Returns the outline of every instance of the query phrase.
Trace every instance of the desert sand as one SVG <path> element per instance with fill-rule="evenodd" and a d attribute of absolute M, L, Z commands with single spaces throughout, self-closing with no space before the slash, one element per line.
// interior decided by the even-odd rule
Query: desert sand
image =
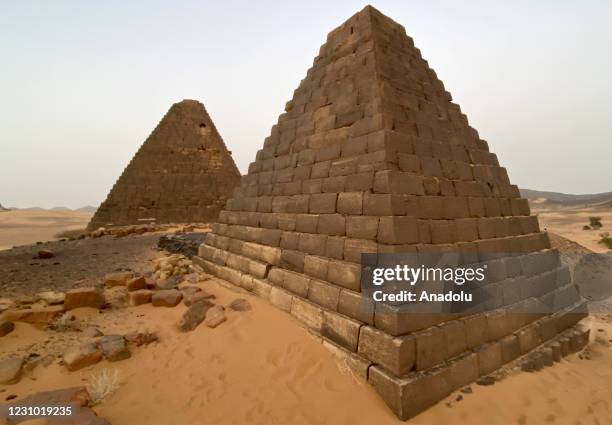
<path fill-rule="evenodd" d="M 541 229 L 546 230 L 561 235 L 566 238 L 574 241 L 595 252 L 608 252 L 612 251 L 603 245 L 598 243 L 601 234 L 607 232 L 612 233 L 612 208 L 606 208 L 598 207 L 590 208 L 586 207 L 566 208 L 538 208 L 537 205 L 532 205 L 532 213 L 538 216 Z M 601 217 L 602 228 L 597 230 L 583 230 L 583 226 L 588 225 L 590 216 Z"/>
<path fill-rule="evenodd" d="M 38 391 L 82 385 L 105 368 L 118 370 L 121 381 L 119 388 L 96 408 L 97 413 L 114 424 L 175 424 L 179 423 L 254 424 L 400 424 L 370 386 L 355 376 L 314 337 L 291 317 L 254 296 L 239 294 L 250 301 L 253 310 L 229 314 L 227 322 L 215 329 L 202 326 L 189 333 L 179 333 L 175 327 L 185 307 L 162 309 L 146 305 L 124 310 L 120 313 L 100 315 L 93 309 L 79 309 L 73 312 L 82 324 L 96 325 L 105 333 L 120 333 L 138 328 L 157 331 L 160 341 L 132 352 L 132 358 L 116 363 L 103 362 L 76 372 L 69 372 L 57 363 L 36 369 L 16 385 L 0 387 L 3 398 L 10 394 L 21 396 Z M 574 424 L 609 423 L 612 418 L 612 352 L 609 342 L 612 337 L 612 316 L 599 316 L 593 330 L 597 340 L 591 347 L 590 359 L 574 354 L 553 367 L 533 373 L 518 373 L 490 386 L 471 385 L 472 394 L 457 392 L 407 423 L 414 424 L 468 423 L 473 424 Z M 0 356 L 40 344 L 49 338 L 49 334 L 29 324 L 18 323 L 16 330 L 2 341 Z M 226 304 L 239 295 L 213 280 L 205 283 L 207 290 L 214 293 L 222 304 Z"/>
<path fill-rule="evenodd" d="M 92 213 L 85 212 L 65 211 L 53 211 L 45 210 L 37 211 L 12 210 L 0 212 L 0 250 L 4 250 L 16 246 L 34 243 L 38 241 L 44 241 L 57 240 L 56 235 L 66 231 L 84 229 L 92 216 Z"/>

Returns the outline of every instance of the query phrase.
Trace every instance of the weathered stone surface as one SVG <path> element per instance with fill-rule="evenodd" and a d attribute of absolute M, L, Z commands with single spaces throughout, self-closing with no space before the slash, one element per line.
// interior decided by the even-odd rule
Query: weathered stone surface
<path fill-rule="evenodd" d="M 23 366 L 24 362 L 23 358 L 17 357 L 19 358 L 12 358 L 8 359 L 0 360 L 0 384 L 4 385 L 7 384 L 14 384 L 20 381 Z"/>
<path fill-rule="evenodd" d="M 343 315 L 326 311 L 323 311 L 323 317 L 321 330 L 321 334 L 343 347 L 353 352 L 356 352 L 359 338 L 360 323 Z"/>
<path fill-rule="evenodd" d="M 185 332 L 194 330 L 200 323 L 205 320 L 208 310 L 214 306 L 214 304 L 207 300 L 201 300 L 191 305 L 187 310 L 186 310 L 181 319 L 179 323 L 179 329 Z"/>
<path fill-rule="evenodd" d="M 235 311 L 246 311 L 251 310 L 251 306 L 250 302 L 246 299 L 242 298 L 239 298 L 234 300 L 230 303 L 229 308 Z"/>
<path fill-rule="evenodd" d="M 381 331 L 369 326 L 363 326 L 360 333 L 358 350 L 359 354 L 375 363 L 383 366 L 397 375 L 400 376 L 412 369 L 415 364 L 416 358 L 416 348 L 415 337 L 412 335 L 397 337 L 391 336 Z"/>
<path fill-rule="evenodd" d="M 125 340 L 129 343 L 133 344 L 137 346 L 145 345 L 150 343 L 158 341 L 158 337 L 156 333 L 144 330 L 137 331 L 133 331 L 129 333 L 124 335 Z"/>
<path fill-rule="evenodd" d="M 67 310 L 83 307 L 100 308 L 105 304 L 105 298 L 103 293 L 100 289 L 92 287 L 87 287 L 85 288 L 79 288 L 68 291 L 65 296 L 64 307 Z"/>
<path fill-rule="evenodd" d="M 188 293 L 183 292 L 184 294 L 183 300 L 184 304 L 188 307 L 197 302 L 201 300 L 212 300 L 216 298 L 215 295 L 204 290 Z"/>
<path fill-rule="evenodd" d="M 184 100 L 173 105 L 134 156 L 90 221 L 87 230 L 94 230 L 100 227 L 134 224 L 153 219 L 157 223 L 183 223 L 206 222 L 217 218 L 221 209 L 240 181 L 240 173 L 208 113 L 200 102 L 193 100 Z M 241 204 L 229 202 L 228 209 L 241 210 Z"/>
<path fill-rule="evenodd" d="M 0 337 L 2 337 L 9 334 L 9 333 L 13 331 L 15 326 L 13 322 L 8 321 L 4 319 L 0 318 Z"/>
<path fill-rule="evenodd" d="M 112 361 L 117 361 L 126 359 L 130 357 L 131 355 L 124 337 L 120 335 L 106 335 L 97 340 L 96 342 L 102 352 L 103 357 L 107 360 Z"/>
<path fill-rule="evenodd" d="M 91 326 L 84 329 L 83 330 L 81 334 L 85 337 L 89 338 L 93 338 L 105 335 L 98 328 L 92 327 Z"/>
<path fill-rule="evenodd" d="M 222 306 L 216 305 L 206 311 L 206 316 L 204 322 L 205 325 L 211 328 L 215 328 L 228 319 L 225 314 L 225 310 Z"/>
<path fill-rule="evenodd" d="M 173 289 L 167 290 L 161 290 L 153 294 L 152 299 L 152 305 L 156 307 L 174 307 L 178 305 L 181 301 L 183 297 L 182 293 L 180 291 Z"/>
<path fill-rule="evenodd" d="M 126 285 L 128 281 L 134 277 L 134 273 L 130 271 L 122 271 L 110 273 L 105 276 L 104 282 L 106 287 L 122 286 Z"/>
<path fill-rule="evenodd" d="M 130 280 L 127 281 L 126 285 L 129 292 L 133 291 L 147 289 L 147 285 L 145 277 L 141 276 L 130 279 Z"/>
<path fill-rule="evenodd" d="M 68 349 L 63 355 L 63 360 L 68 370 L 75 371 L 94 364 L 98 362 L 102 359 L 102 351 L 96 342 L 89 342 Z"/>
<path fill-rule="evenodd" d="M 49 259 L 54 257 L 55 255 L 52 251 L 48 250 L 39 250 L 37 254 L 36 258 L 43 259 Z"/>
<path fill-rule="evenodd" d="M 41 307 L 37 308 L 14 310 L 9 310 L 4 312 L 4 318 L 9 321 L 16 322 L 21 322 L 39 324 L 47 324 L 65 311 L 65 307 L 62 304 L 57 306 Z"/>
<path fill-rule="evenodd" d="M 65 298 L 65 294 L 61 292 L 49 291 L 38 292 L 37 297 L 44 301 L 48 305 L 58 305 L 64 303 Z"/>
<path fill-rule="evenodd" d="M 149 303 L 151 302 L 154 291 L 147 289 L 140 289 L 129 293 L 128 296 L 130 306 L 136 306 Z"/>

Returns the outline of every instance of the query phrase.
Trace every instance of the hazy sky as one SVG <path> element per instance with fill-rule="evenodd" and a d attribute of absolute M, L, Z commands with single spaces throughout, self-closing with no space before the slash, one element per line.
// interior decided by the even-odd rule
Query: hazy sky
<path fill-rule="evenodd" d="M 76 207 L 99 204 L 137 149 L 172 104 L 187 97 L 203 101 L 243 174 L 304 75 L 328 32 L 366 5 L 361 1 L 46 1 L 0 1 L 0 203 L 11 206 Z M 373 5 L 405 27 L 476 129 L 508 169 L 512 181 L 522 187 L 577 193 L 612 191 L 612 1 L 402 1 L 374 1 Z"/>

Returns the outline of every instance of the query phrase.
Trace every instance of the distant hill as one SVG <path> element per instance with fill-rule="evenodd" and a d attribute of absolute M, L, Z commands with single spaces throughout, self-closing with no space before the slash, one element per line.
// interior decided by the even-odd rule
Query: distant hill
<path fill-rule="evenodd" d="M 74 211 L 79 212 L 90 212 L 92 213 L 96 211 L 97 209 L 96 207 L 89 205 L 82 207 L 74 210 Z"/>
<path fill-rule="evenodd" d="M 71 209 L 66 207 L 61 207 L 55 207 L 50 209 L 50 211 L 54 211 L 63 212 L 72 211 Z"/>
<path fill-rule="evenodd" d="M 574 207 L 578 206 L 601 207 L 612 207 L 612 192 L 599 193 L 595 194 L 569 194 L 554 192 L 541 191 L 526 189 L 520 189 L 521 195 L 528 200 L 532 206 L 543 207 Z"/>

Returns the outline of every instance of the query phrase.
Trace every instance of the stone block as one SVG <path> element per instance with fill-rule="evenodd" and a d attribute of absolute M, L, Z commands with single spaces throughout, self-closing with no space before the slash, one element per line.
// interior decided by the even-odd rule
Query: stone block
<path fill-rule="evenodd" d="M 415 333 L 416 345 L 416 370 L 419 371 L 426 370 L 444 361 L 447 357 L 445 334 L 441 328 L 433 327 L 426 330 Z"/>
<path fill-rule="evenodd" d="M 308 294 L 308 299 L 320 306 L 332 311 L 337 311 L 339 302 L 340 289 L 334 285 L 316 279 L 312 279 L 310 282 Z"/>
<path fill-rule="evenodd" d="M 403 196 L 394 194 L 379 194 L 366 192 L 364 195 L 363 208 L 363 214 L 373 216 L 385 216 L 402 215 L 406 213 L 406 208 Z"/>
<path fill-rule="evenodd" d="M 512 361 L 521 356 L 521 351 L 518 337 L 515 335 L 509 335 L 500 340 L 501 349 L 502 353 L 502 361 L 504 364 Z"/>
<path fill-rule="evenodd" d="M 299 272 L 303 272 L 304 267 L 304 263 L 305 253 L 299 251 L 284 249 L 281 254 L 280 266 L 288 270 Z"/>
<path fill-rule="evenodd" d="M 346 239 L 344 247 L 344 260 L 361 264 L 361 260 L 362 254 L 367 253 L 377 253 L 377 245 L 374 241 L 358 239 Z"/>
<path fill-rule="evenodd" d="M 337 207 L 338 213 L 348 215 L 361 215 L 363 211 L 363 200 L 364 196 L 363 192 L 344 192 L 338 194 Z"/>
<path fill-rule="evenodd" d="M 341 236 L 345 235 L 346 225 L 345 221 L 346 221 L 345 217 L 340 214 L 325 214 L 320 216 L 318 222 L 317 233 L 326 235 L 337 236 Z"/>
<path fill-rule="evenodd" d="M 304 260 L 304 272 L 310 276 L 314 277 L 318 279 L 325 280 L 327 276 L 328 266 L 329 260 L 326 258 L 317 256 L 307 255 Z"/>
<path fill-rule="evenodd" d="M 488 326 L 487 319 L 485 315 L 480 314 L 480 315 L 471 316 L 463 319 L 461 319 L 465 324 L 467 343 L 468 348 L 474 348 L 479 346 L 483 344 L 487 341 L 487 334 Z"/>
<path fill-rule="evenodd" d="M 310 202 L 309 211 L 312 214 L 332 214 L 336 212 L 337 193 L 322 193 L 320 194 L 312 194 L 310 198 Z"/>
<path fill-rule="evenodd" d="M 320 234 L 314 234 L 302 233 L 299 235 L 298 246 L 298 250 L 302 252 L 310 254 L 324 256 L 326 248 L 327 236 Z"/>
<path fill-rule="evenodd" d="M 359 338 L 358 351 L 360 355 L 384 367 L 398 376 L 403 375 L 411 370 L 415 364 L 416 358 L 416 348 L 415 337 L 412 335 L 394 337 L 372 327 L 368 326 L 362 326 Z"/>
<path fill-rule="evenodd" d="M 476 353 L 478 357 L 479 371 L 481 376 L 487 375 L 500 368 L 503 363 L 501 344 L 498 342 L 488 343 L 477 348 Z"/>
<path fill-rule="evenodd" d="M 321 331 L 323 316 L 323 312 L 321 308 L 310 302 L 297 297 L 294 297 L 292 301 L 290 313 L 309 328 L 319 332 Z"/>
<path fill-rule="evenodd" d="M 359 330 L 361 326 L 359 322 L 339 314 L 327 311 L 323 311 L 323 315 L 321 332 L 322 336 L 328 338 L 343 347 L 353 352 L 356 352 L 359 338 Z"/>
<path fill-rule="evenodd" d="M 296 273 L 287 271 L 283 280 L 282 287 L 288 291 L 301 297 L 306 298 L 308 291 L 310 279 L 304 275 L 300 273 Z"/>
<path fill-rule="evenodd" d="M 440 328 L 444 335 L 447 356 L 450 358 L 454 357 L 466 351 L 467 349 L 467 336 L 465 322 L 457 320 L 441 323 Z"/>
<path fill-rule="evenodd" d="M 358 239 L 375 240 L 378 233 L 379 217 L 369 216 L 349 216 L 346 220 L 346 233 L 348 237 Z"/>
<path fill-rule="evenodd" d="M 339 296 L 338 311 L 343 314 L 364 323 L 373 324 L 374 322 L 374 301 L 363 296 L 359 293 L 347 290 L 341 290 Z"/>
<path fill-rule="evenodd" d="M 405 244 L 418 243 L 419 241 L 417 221 L 414 217 L 404 216 L 385 216 L 380 217 L 379 226 L 377 237 L 378 242 L 385 244 Z"/>
<path fill-rule="evenodd" d="M 350 263 L 333 260 L 329 262 L 328 269 L 328 275 L 327 280 L 332 283 L 351 290 L 358 291 L 360 290 L 360 275 L 361 269 L 359 265 Z"/>
<path fill-rule="evenodd" d="M 284 290 L 280 288 L 276 287 L 272 287 L 269 294 L 269 300 L 271 304 L 280 309 L 287 312 L 290 312 L 293 298 L 291 294 Z"/>

